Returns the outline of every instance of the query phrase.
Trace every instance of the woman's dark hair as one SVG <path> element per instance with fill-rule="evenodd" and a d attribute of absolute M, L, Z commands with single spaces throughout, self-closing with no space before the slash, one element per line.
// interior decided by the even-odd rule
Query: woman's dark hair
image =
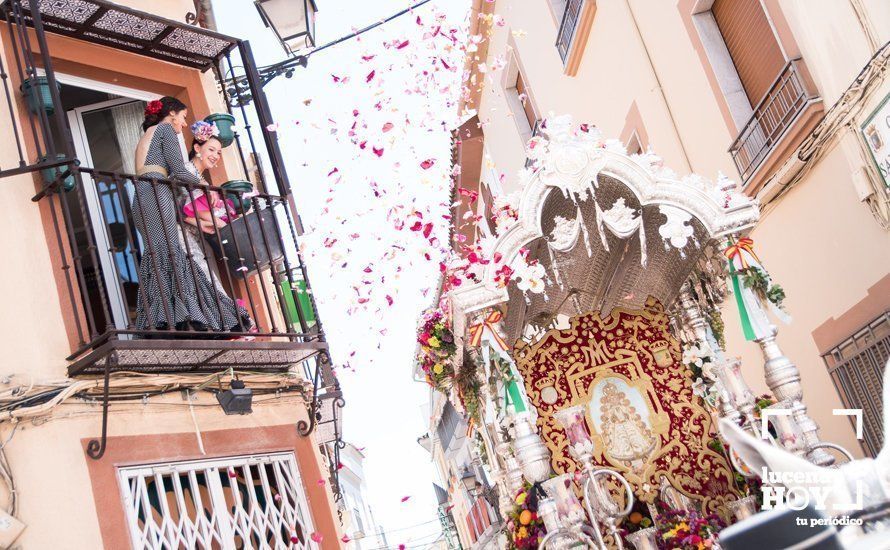
<path fill-rule="evenodd" d="M 189 149 L 188 158 L 190 161 L 194 158 L 196 154 L 195 147 L 197 145 L 202 145 L 211 139 L 219 142 L 222 147 L 222 143 L 219 138 L 215 136 L 211 136 L 208 140 L 202 142 L 195 139 L 194 138 Z"/>
<path fill-rule="evenodd" d="M 179 112 L 187 108 L 185 104 L 177 98 L 166 96 L 156 100 L 152 101 L 148 103 L 145 109 L 145 118 L 142 126 L 144 131 L 153 126 L 161 122 L 165 117 L 171 113 Z"/>

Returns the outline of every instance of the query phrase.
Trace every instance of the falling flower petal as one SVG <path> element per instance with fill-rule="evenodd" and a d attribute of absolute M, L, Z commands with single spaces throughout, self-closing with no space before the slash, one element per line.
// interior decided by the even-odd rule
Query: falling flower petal
<path fill-rule="evenodd" d="M 435 164 L 435 160 L 431 158 L 425 160 L 420 163 L 420 167 L 425 170 L 429 169 Z"/>
<path fill-rule="evenodd" d="M 319 532 L 315 531 L 317 532 L 313 532 L 310 536 L 311 540 L 317 543 L 321 543 L 323 539 L 323 535 Z"/>

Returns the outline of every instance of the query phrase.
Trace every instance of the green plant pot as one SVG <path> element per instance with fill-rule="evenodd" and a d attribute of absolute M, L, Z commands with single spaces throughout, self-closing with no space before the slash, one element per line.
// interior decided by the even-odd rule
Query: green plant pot
<path fill-rule="evenodd" d="M 27 79 L 20 85 L 20 89 L 27 102 L 30 111 L 36 114 L 43 110 L 50 114 L 54 114 L 54 106 L 48 80 L 45 76 L 39 76 L 33 78 Z M 60 85 L 56 83 L 57 89 L 61 91 Z"/>
<path fill-rule="evenodd" d="M 66 171 L 69 168 L 66 166 L 59 166 L 57 167 L 47 168 L 40 171 L 44 182 L 48 185 L 53 183 L 58 175 Z M 67 192 L 75 188 L 76 184 L 76 179 L 73 174 L 69 174 L 62 182 L 63 189 Z M 60 154 L 56 156 L 57 160 L 62 160 L 66 158 L 65 154 Z M 38 160 L 41 162 L 47 162 L 49 161 L 48 157 L 42 157 Z M 75 164 L 79 166 L 81 162 L 74 160 Z"/>
<path fill-rule="evenodd" d="M 218 139 L 219 139 L 223 147 L 227 147 L 233 143 L 235 137 L 233 127 L 235 123 L 235 118 L 231 114 L 225 113 L 215 113 L 205 117 L 204 121 L 208 123 L 215 124 L 219 131 Z"/>
<path fill-rule="evenodd" d="M 232 180 L 224 183 L 219 187 L 232 192 L 226 194 L 226 198 L 232 201 L 234 207 L 239 216 L 242 214 L 242 203 L 244 208 L 243 213 L 249 212 L 253 207 L 251 199 L 244 199 L 242 195 L 253 191 L 253 186 L 249 181 L 241 180 Z"/>
<path fill-rule="evenodd" d="M 307 286 L 304 280 L 298 280 L 294 281 L 293 286 L 286 276 L 286 274 L 282 274 L 281 287 L 287 311 L 295 327 L 299 328 L 298 315 L 301 315 L 309 329 L 316 324 L 316 318 L 311 304 L 310 297 L 306 291 Z"/>

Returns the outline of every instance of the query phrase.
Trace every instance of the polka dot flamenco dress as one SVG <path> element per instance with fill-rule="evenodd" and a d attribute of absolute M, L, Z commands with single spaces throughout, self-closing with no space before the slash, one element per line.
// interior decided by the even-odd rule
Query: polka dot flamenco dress
<path fill-rule="evenodd" d="M 139 269 L 140 286 L 138 291 L 136 329 L 142 330 L 174 328 L 180 330 L 248 332 L 252 324 L 244 308 L 239 306 L 210 280 L 208 271 L 195 264 L 186 251 L 181 229 L 177 226 L 177 202 L 169 185 L 142 180 L 135 180 L 135 196 L 132 209 L 135 223 L 145 242 Z M 197 185 L 201 179 L 186 167 L 178 137 L 170 124 L 160 123 L 156 127 L 148 147 L 144 164 L 137 172 L 142 177 L 168 178 Z"/>

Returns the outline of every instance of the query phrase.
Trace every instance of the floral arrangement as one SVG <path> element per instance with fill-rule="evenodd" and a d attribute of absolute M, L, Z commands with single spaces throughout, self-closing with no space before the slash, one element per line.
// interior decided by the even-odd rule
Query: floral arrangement
<path fill-rule="evenodd" d="M 453 358 L 456 352 L 456 346 L 451 328 L 450 320 L 444 308 L 435 308 L 426 311 L 423 315 L 421 325 L 418 331 L 417 341 L 419 345 L 418 361 L 426 375 L 428 383 L 437 389 L 444 390 L 449 386 L 454 374 Z"/>
<path fill-rule="evenodd" d="M 482 383 L 478 375 L 479 367 L 479 361 L 475 354 L 470 352 L 465 352 L 463 362 L 454 377 L 454 384 L 457 390 L 458 397 L 463 408 L 469 418 L 478 426 L 481 422 L 481 405 L 482 401 L 481 390 Z"/>
<path fill-rule="evenodd" d="M 658 547 L 663 550 L 700 550 L 713 547 L 717 541 L 719 531 L 727 525 L 716 513 L 703 516 L 694 510 L 668 510 L 656 517 L 656 524 L 661 534 Z"/>
<path fill-rule="evenodd" d="M 220 132 L 216 124 L 207 122 L 200 120 L 191 125 L 190 129 L 196 141 L 203 143 L 210 139 L 210 138 L 219 136 Z"/>
<path fill-rule="evenodd" d="M 502 234 L 512 226 L 518 219 L 518 211 L 515 205 L 518 201 L 518 197 L 516 193 L 507 195 L 501 195 L 493 198 L 491 209 L 492 213 L 492 217 L 498 234 Z"/>
<path fill-rule="evenodd" d="M 517 287 L 520 291 L 526 292 L 530 292 L 538 294 L 544 292 L 545 284 L 546 271 L 543 265 L 535 260 L 522 264 L 520 269 L 517 273 L 518 280 Z"/>
<path fill-rule="evenodd" d="M 707 344 L 703 343 L 700 345 L 692 344 L 688 344 L 685 348 L 682 355 L 682 361 L 685 366 L 691 370 L 693 379 L 704 377 L 711 378 L 710 365 L 714 359 L 714 353 Z"/>
<path fill-rule="evenodd" d="M 694 395 L 699 397 L 712 407 L 716 407 L 718 396 L 718 392 L 714 384 L 710 383 L 715 379 L 711 368 L 715 358 L 713 350 L 705 342 L 699 345 L 693 344 L 686 345 L 682 355 L 682 363 L 690 370 L 693 383 L 692 387 Z"/>
<path fill-rule="evenodd" d="M 764 271 L 758 267 L 752 266 L 744 270 L 742 281 L 744 285 L 758 294 L 763 300 L 768 301 L 781 309 L 786 296 L 784 290 L 779 284 L 773 284 Z"/>
<path fill-rule="evenodd" d="M 624 519 L 621 525 L 622 536 L 629 534 L 651 527 L 653 522 L 649 514 L 647 505 L 635 499 L 632 510 Z"/>
<path fill-rule="evenodd" d="M 508 541 L 507 548 L 511 550 L 537 549 L 546 533 L 543 521 L 537 514 L 537 499 L 532 497 L 533 486 L 526 482 L 524 486 L 514 497 L 514 508 L 507 514 L 506 531 Z"/>
<path fill-rule="evenodd" d="M 762 410 L 771 406 L 775 404 L 776 402 L 775 398 L 770 394 L 766 393 L 761 395 L 756 398 L 755 403 L 754 414 L 756 418 L 760 418 Z"/>

